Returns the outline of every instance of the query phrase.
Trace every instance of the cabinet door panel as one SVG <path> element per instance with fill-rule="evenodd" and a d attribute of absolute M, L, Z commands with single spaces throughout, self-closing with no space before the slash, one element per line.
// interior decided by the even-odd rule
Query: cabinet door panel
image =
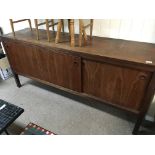
<path fill-rule="evenodd" d="M 4 44 L 6 44 L 7 52 L 8 57 L 10 61 L 10 63 L 14 71 L 20 74 L 21 74 L 37 78 L 66 88 L 77 91 L 81 91 L 81 61 L 80 57 L 73 56 L 68 54 L 64 54 L 61 52 L 56 52 L 47 48 L 37 47 L 39 46 L 31 45 L 26 43 L 16 42 L 8 42 Z"/>
<path fill-rule="evenodd" d="M 53 51 L 55 50 L 49 50 L 43 51 L 46 49 L 42 48 L 43 49 L 39 48 L 38 56 L 37 60 L 39 61 L 37 62 L 41 62 L 40 65 L 41 79 L 55 84 L 67 88 L 77 91 L 81 91 L 81 58 L 79 57 L 74 56 L 66 54 L 55 52 Z"/>
<path fill-rule="evenodd" d="M 83 63 L 83 74 L 82 72 L 83 78 L 83 92 L 87 94 L 89 94 L 102 99 L 108 102 L 134 110 L 138 110 L 140 108 L 143 97 L 151 75 L 150 73 L 137 70 L 115 66 L 109 64 L 93 62 L 93 61 L 84 60 Z"/>

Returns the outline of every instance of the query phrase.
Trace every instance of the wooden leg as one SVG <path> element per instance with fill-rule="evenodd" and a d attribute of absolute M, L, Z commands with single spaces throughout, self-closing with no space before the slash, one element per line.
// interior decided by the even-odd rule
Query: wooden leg
<path fill-rule="evenodd" d="M 142 123 L 143 119 L 144 121 L 145 114 L 141 115 L 143 114 L 139 115 L 135 125 L 132 133 L 133 135 L 137 135 L 140 127 Z"/>
<path fill-rule="evenodd" d="M 32 29 L 31 20 L 29 18 L 28 21 L 31 31 L 32 31 Z"/>
<path fill-rule="evenodd" d="M 20 89 L 21 85 L 18 74 L 17 74 L 13 72 L 13 74 L 17 87 L 19 87 Z"/>
<path fill-rule="evenodd" d="M 64 20 L 62 18 L 62 28 L 64 34 Z"/>
<path fill-rule="evenodd" d="M 10 19 L 10 23 L 12 31 L 12 32 L 15 38 L 15 33 L 14 28 L 13 21 L 14 20 Z"/>
<path fill-rule="evenodd" d="M 10 135 L 8 131 L 7 130 L 6 128 L 4 131 L 7 135 Z"/>
<path fill-rule="evenodd" d="M 87 35 L 85 30 L 83 20 L 81 20 L 82 25 L 83 29 L 83 33 L 84 41 L 84 45 L 87 45 L 87 39 L 88 41 L 87 36 Z"/>
<path fill-rule="evenodd" d="M 34 19 L 35 26 L 36 30 L 37 40 L 39 40 L 39 36 L 38 25 L 38 20 L 36 19 Z"/>
<path fill-rule="evenodd" d="M 48 19 L 45 20 L 46 24 L 46 29 L 48 41 L 50 42 L 50 36 L 49 27 L 49 23 Z"/>
<path fill-rule="evenodd" d="M 71 41 L 70 28 L 70 20 L 68 18 L 68 25 L 69 37 L 70 41 Z"/>
<path fill-rule="evenodd" d="M 139 130 L 141 123 L 142 125 L 142 121 L 143 121 L 148 110 L 149 106 L 152 101 L 154 97 L 154 89 L 155 77 L 155 73 L 153 73 L 151 80 L 147 88 L 146 94 L 146 98 L 145 96 L 143 103 L 144 101 L 144 105 L 143 108 L 142 108 L 137 120 L 137 121 L 134 128 L 132 133 L 134 134 L 138 134 L 138 130 Z"/>
<path fill-rule="evenodd" d="M 54 19 L 51 19 L 52 26 L 52 30 L 55 31 L 54 26 Z"/>
<path fill-rule="evenodd" d="M 85 29 L 83 29 L 84 42 L 84 45 L 87 45 L 87 39 L 88 41 L 87 36 Z"/>
<path fill-rule="evenodd" d="M 90 24 L 90 43 L 92 43 L 92 38 L 93 26 L 93 19 L 91 19 Z"/>
<path fill-rule="evenodd" d="M 56 44 L 59 43 L 60 39 L 61 31 L 62 25 L 62 21 L 61 18 L 58 22 L 57 28 L 57 32 L 55 42 Z"/>
<path fill-rule="evenodd" d="M 70 28 L 71 42 L 71 47 L 74 47 L 75 45 L 74 31 L 74 19 L 70 19 Z"/>
<path fill-rule="evenodd" d="M 82 45 L 82 35 L 83 31 L 82 22 L 79 18 L 79 44 L 80 48 Z"/>
<path fill-rule="evenodd" d="M 82 44 L 82 40 L 84 37 L 84 45 L 87 45 L 87 36 L 84 26 L 83 20 L 81 19 L 79 19 L 81 31 L 83 32 L 80 32 L 79 41 L 79 46 L 83 45 Z M 83 35 L 82 36 L 82 34 L 83 34 Z M 80 42 L 81 42 L 81 43 L 80 44 Z"/>

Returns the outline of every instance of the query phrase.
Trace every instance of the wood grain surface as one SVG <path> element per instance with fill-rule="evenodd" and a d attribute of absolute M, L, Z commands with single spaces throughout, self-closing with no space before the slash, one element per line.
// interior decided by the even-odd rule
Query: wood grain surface
<path fill-rule="evenodd" d="M 82 69 L 83 81 L 83 92 L 87 94 L 90 94 L 94 96 L 102 99 L 106 101 L 110 102 L 129 108 L 136 110 L 139 110 L 144 94 L 145 96 L 145 91 L 149 82 L 151 75 L 149 72 L 144 72 L 127 68 L 120 67 L 107 64 L 103 63 L 99 63 L 86 60 L 84 60 L 83 63 L 83 71 Z"/>
<path fill-rule="evenodd" d="M 8 54 L 9 59 L 12 67 L 15 72 L 25 74 L 39 79 L 50 82 L 54 84 L 74 90 L 79 91 L 81 90 L 81 61 L 80 57 L 76 57 L 71 55 L 67 55 L 62 53 L 55 52 L 55 51 L 44 48 L 40 48 L 36 46 L 30 45 L 25 43 L 9 42 L 10 43 L 6 43 L 7 51 L 9 51 Z"/>
<path fill-rule="evenodd" d="M 155 69 L 155 45 L 153 44 L 144 43 L 107 38 L 93 37 L 92 44 L 84 47 L 70 47 L 70 43 L 67 41 L 68 33 L 64 34 L 62 38 L 63 42 L 55 45 L 55 40 L 54 33 L 50 32 L 51 36 L 51 42 L 47 42 L 46 30 L 39 30 L 40 40 L 36 40 L 35 32 L 28 29 L 26 29 L 16 32 L 16 38 L 11 34 L 6 35 L 1 37 L 3 42 L 13 71 L 17 74 L 30 77 L 46 84 L 51 85 L 72 93 L 108 103 L 115 106 L 135 113 L 139 113 L 142 111 L 146 111 L 149 106 L 151 98 L 155 90 L 155 85 L 152 86 L 150 91 L 148 88 L 150 81 L 153 81 Z M 145 60 L 153 62 L 148 64 Z M 78 45 L 78 36 L 76 40 Z M 146 98 L 147 96 L 151 96 Z"/>

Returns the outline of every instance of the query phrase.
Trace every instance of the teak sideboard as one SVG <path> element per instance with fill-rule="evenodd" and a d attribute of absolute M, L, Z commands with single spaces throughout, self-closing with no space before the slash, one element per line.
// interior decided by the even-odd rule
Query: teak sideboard
<path fill-rule="evenodd" d="M 22 75 L 41 82 L 77 95 L 91 99 L 100 101 L 114 106 L 133 113 L 137 115 L 137 120 L 132 134 L 137 134 L 140 126 L 145 115 L 153 98 L 155 90 L 155 45 L 153 44 L 107 38 L 93 37 L 93 41 L 92 45 L 81 47 L 70 47 L 69 42 L 67 42 L 68 35 L 63 33 L 62 43 L 56 44 L 54 42 L 54 38 L 51 42 L 47 42 L 46 33 L 44 30 L 40 30 L 40 41 L 36 40 L 35 32 L 29 30 L 31 29 L 25 29 L 16 32 L 16 38 L 11 33 L 1 37 L 14 75 L 17 86 L 21 86 L 18 75 Z M 51 35 L 55 35 L 55 33 L 51 31 Z"/>

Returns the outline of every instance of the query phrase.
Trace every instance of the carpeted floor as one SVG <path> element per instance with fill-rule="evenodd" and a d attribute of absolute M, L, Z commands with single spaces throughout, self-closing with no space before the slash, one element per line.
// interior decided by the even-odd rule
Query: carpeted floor
<path fill-rule="evenodd" d="M 5 81 L 0 81 L 0 98 L 19 106 L 25 109 L 25 111 L 14 123 L 9 129 L 9 132 L 13 134 L 19 134 L 28 123 L 31 122 L 35 123 L 47 129 L 52 131 L 57 134 L 62 135 L 68 135 L 79 134 L 77 135 L 86 134 L 86 135 L 93 134 L 131 134 L 134 126 L 131 116 L 128 115 L 124 112 L 115 108 L 107 106 L 103 104 L 92 102 L 89 101 L 56 89 L 52 87 L 44 85 L 29 79 L 22 77 L 20 77 L 23 86 L 21 88 L 17 88 L 13 78 L 11 78 Z"/>

